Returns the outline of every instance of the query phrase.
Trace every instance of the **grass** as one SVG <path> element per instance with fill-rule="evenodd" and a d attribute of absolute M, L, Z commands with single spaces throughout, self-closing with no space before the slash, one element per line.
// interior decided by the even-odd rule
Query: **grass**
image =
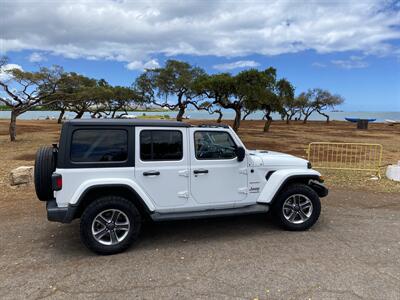
<path fill-rule="evenodd" d="M 168 115 L 146 115 L 144 112 L 143 115 L 140 115 L 136 116 L 136 119 L 160 119 L 169 120 L 170 118 L 170 116 Z"/>
<path fill-rule="evenodd" d="M 391 193 L 400 193 L 400 183 L 387 179 L 383 174 L 381 179 L 377 178 L 375 173 L 366 171 L 334 170 L 322 169 L 317 169 L 323 176 L 325 180 L 325 184 L 330 187 L 353 190 L 358 190 L 377 191 Z"/>

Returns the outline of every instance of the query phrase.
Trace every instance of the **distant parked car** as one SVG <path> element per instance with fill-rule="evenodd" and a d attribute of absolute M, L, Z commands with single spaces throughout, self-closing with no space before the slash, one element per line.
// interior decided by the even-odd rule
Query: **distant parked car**
<path fill-rule="evenodd" d="M 135 119 L 138 117 L 135 115 L 122 115 L 121 118 L 124 119 Z"/>

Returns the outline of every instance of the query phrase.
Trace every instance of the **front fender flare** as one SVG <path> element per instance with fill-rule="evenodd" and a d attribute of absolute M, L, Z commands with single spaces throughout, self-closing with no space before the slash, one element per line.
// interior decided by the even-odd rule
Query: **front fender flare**
<path fill-rule="evenodd" d="M 257 200 L 258 203 L 264 203 L 268 204 L 272 202 L 277 194 L 282 190 L 289 181 L 293 181 L 297 180 L 301 181 L 305 179 L 318 179 L 321 175 L 320 173 L 314 170 L 310 169 L 281 169 L 283 170 L 278 170 L 273 173 L 269 178 L 263 189 L 260 194 Z"/>

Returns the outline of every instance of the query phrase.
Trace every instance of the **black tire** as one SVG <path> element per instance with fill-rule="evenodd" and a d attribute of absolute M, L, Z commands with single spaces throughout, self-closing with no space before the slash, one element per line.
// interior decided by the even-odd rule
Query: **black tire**
<path fill-rule="evenodd" d="M 306 185 L 302 184 L 293 184 L 286 188 L 279 194 L 278 198 L 274 201 L 272 212 L 274 217 L 280 226 L 287 230 L 294 231 L 302 231 L 308 229 L 316 223 L 319 217 L 321 209 L 321 205 L 319 197 L 313 189 Z M 295 224 L 293 221 L 301 222 L 300 212 L 298 212 L 293 208 L 294 212 L 297 214 L 296 218 L 291 222 L 285 217 L 285 213 L 290 214 L 291 210 L 285 210 L 284 214 L 283 206 L 286 200 L 294 195 L 303 195 L 311 201 L 312 205 L 312 211 L 310 216 L 306 220 L 301 223 Z M 295 208 L 298 209 L 298 206 Z"/>
<path fill-rule="evenodd" d="M 55 148 L 47 146 L 42 146 L 37 152 L 35 161 L 34 172 L 34 176 L 35 190 L 38 198 L 43 201 L 48 201 L 54 198 L 53 194 L 52 183 L 52 175 L 56 168 L 56 159 Z"/>
<path fill-rule="evenodd" d="M 105 196 L 97 199 L 86 207 L 81 217 L 80 232 L 81 240 L 85 246 L 97 254 L 108 255 L 119 253 L 127 249 L 137 238 L 140 232 L 141 226 L 141 216 L 138 210 L 132 202 L 122 197 L 116 196 Z M 96 217 L 101 213 L 108 210 L 118 210 L 124 213 L 129 221 L 129 229 L 127 235 L 120 241 L 116 244 L 112 245 L 105 245 L 95 239 L 92 233 L 92 225 Z M 109 235 L 109 236 L 111 240 L 111 235 Z"/>

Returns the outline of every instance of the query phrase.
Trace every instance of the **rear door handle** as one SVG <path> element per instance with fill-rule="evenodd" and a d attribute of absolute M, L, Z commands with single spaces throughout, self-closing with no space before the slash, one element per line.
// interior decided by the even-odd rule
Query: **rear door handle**
<path fill-rule="evenodd" d="M 196 169 L 198 170 L 194 170 L 193 173 L 196 174 L 207 174 L 208 172 L 208 170 L 204 169 Z"/>
<path fill-rule="evenodd" d="M 160 174 L 160 172 L 158 171 L 146 171 L 148 172 L 143 172 L 143 176 L 159 176 Z"/>

